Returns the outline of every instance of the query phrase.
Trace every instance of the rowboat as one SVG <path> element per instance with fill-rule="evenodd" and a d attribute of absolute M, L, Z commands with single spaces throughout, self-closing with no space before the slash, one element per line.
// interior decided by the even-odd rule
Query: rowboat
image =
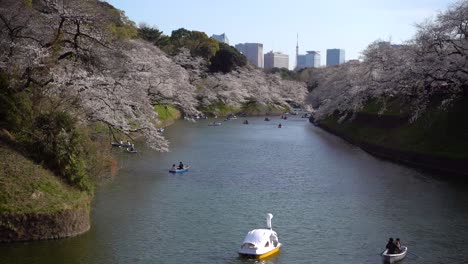
<path fill-rule="evenodd" d="M 272 214 L 267 214 L 267 228 L 261 229 L 256 229 L 249 231 L 244 239 L 243 243 L 241 247 L 238 251 L 238 254 L 242 257 L 252 258 L 259 259 L 263 259 L 273 255 L 279 252 L 282 245 L 278 240 L 278 237 L 276 232 L 272 230 L 271 224 Z"/>
<path fill-rule="evenodd" d="M 138 153 L 138 152 L 135 148 L 131 147 L 127 148 L 126 147 L 126 151 L 129 153 Z"/>
<path fill-rule="evenodd" d="M 189 168 L 188 166 L 184 166 L 184 168 L 182 169 L 174 169 L 176 170 L 170 169 L 169 172 L 172 173 L 182 173 L 187 172 Z"/>
<path fill-rule="evenodd" d="M 397 262 L 401 260 L 406 256 L 408 248 L 403 246 L 401 248 L 402 252 L 397 254 L 388 254 L 388 249 L 385 250 L 382 254 L 382 259 L 384 263 L 393 263 Z"/>

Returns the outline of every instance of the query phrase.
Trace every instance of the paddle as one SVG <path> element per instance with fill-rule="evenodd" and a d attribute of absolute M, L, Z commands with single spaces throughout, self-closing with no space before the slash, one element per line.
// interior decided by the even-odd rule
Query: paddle
<path fill-rule="evenodd" d="M 407 253 L 415 256 L 418 258 L 422 258 L 420 256 L 416 254 L 409 251 L 407 251 Z"/>

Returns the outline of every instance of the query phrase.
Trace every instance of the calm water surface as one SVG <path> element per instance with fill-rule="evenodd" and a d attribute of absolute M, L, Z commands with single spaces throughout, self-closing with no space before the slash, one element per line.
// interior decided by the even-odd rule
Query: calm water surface
<path fill-rule="evenodd" d="M 242 125 L 242 119 L 223 123 L 220 127 L 207 127 L 209 120 L 192 123 L 181 121 L 166 129 L 165 133 L 171 144 L 171 153 L 157 153 L 145 148 L 137 155 L 120 154 L 122 168 L 116 179 L 99 189 L 93 207 L 91 231 L 78 237 L 63 240 L 7 244 L 0 244 L 0 263 L 73 263 L 257 263 L 252 260 L 239 259 L 236 252 L 247 231 L 264 226 L 266 213 L 274 213 L 273 225 L 283 245 L 281 254 L 260 263 L 381 263 L 379 255 L 390 236 L 400 237 L 411 253 L 402 263 L 468 263 L 468 187 L 439 180 L 424 173 L 372 157 L 356 147 L 313 126 L 300 117 L 281 121 L 284 127 L 278 130 L 279 117 L 268 123 L 259 118 L 249 118 L 250 125 Z M 181 161 L 191 166 L 189 173 L 171 176 L 167 171 L 171 164 Z"/>

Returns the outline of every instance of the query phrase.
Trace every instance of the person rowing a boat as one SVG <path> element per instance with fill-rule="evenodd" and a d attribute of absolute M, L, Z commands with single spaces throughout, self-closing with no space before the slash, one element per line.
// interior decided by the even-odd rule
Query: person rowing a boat
<path fill-rule="evenodd" d="M 182 162 L 180 161 L 178 168 L 179 170 L 184 169 L 184 166 Z"/>
<path fill-rule="evenodd" d="M 388 249 L 387 253 L 390 254 L 395 254 L 397 249 L 397 247 L 395 243 L 394 242 L 393 238 L 390 238 L 386 246 L 386 249 Z"/>

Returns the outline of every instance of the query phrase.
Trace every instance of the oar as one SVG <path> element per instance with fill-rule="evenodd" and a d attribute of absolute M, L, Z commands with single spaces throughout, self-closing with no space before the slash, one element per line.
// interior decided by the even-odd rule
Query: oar
<path fill-rule="evenodd" d="M 418 258 L 422 258 L 420 256 L 407 250 L 407 254 L 408 253 L 417 257 Z"/>

